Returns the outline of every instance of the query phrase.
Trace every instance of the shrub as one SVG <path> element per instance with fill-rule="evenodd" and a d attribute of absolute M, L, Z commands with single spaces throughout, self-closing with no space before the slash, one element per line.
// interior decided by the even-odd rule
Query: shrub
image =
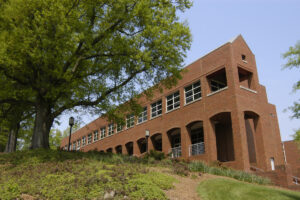
<path fill-rule="evenodd" d="M 157 151 L 153 150 L 150 150 L 149 157 L 151 157 L 155 159 L 156 160 L 161 160 L 165 159 L 165 154 L 162 152 Z"/>
<path fill-rule="evenodd" d="M 203 162 L 196 161 L 198 162 L 192 162 L 188 164 L 188 167 L 190 171 L 195 172 L 200 172 L 212 174 L 222 176 L 230 177 L 238 180 L 247 182 L 252 183 L 262 184 L 267 185 L 265 184 L 269 184 L 272 182 L 267 178 L 261 177 L 254 174 L 248 173 L 243 171 L 235 170 L 225 167 L 221 166 L 221 164 L 217 162 L 212 164 L 215 166 L 210 166 Z"/>

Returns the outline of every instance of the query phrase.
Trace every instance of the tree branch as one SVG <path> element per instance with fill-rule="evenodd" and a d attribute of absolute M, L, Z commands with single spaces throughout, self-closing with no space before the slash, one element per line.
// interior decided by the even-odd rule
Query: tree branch
<path fill-rule="evenodd" d="M 71 108 L 78 106 L 93 106 L 97 105 L 102 101 L 110 94 L 116 91 L 124 86 L 128 83 L 134 78 L 135 78 L 137 74 L 144 72 L 147 69 L 143 68 L 134 72 L 128 77 L 122 83 L 118 85 L 116 85 L 108 90 L 96 99 L 93 101 L 84 100 L 67 104 L 61 107 L 54 112 L 52 114 L 52 118 L 54 118 L 58 116 L 64 111 Z"/>

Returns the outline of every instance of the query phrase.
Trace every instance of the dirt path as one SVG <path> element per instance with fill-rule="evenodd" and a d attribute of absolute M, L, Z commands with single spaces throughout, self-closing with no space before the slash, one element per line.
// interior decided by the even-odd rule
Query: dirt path
<path fill-rule="evenodd" d="M 171 200 L 201 200 L 197 193 L 197 187 L 200 182 L 209 179 L 218 177 L 216 175 L 206 174 L 192 173 L 187 177 L 179 176 L 172 173 L 170 169 L 164 168 L 151 168 L 150 170 L 168 174 L 170 176 L 174 177 L 178 182 L 174 183 L 174 188 L 170 190 L 165 191 L 166 196 Z"/>
<path fill-rule="evenodd" d="M 166 191 L 166 193 L 167 197 L 171 200 L 200 200 L 200 199 L 196 191 L 197 186 L 201 180 L 201 177 L 194 178 L 188 177 L 184 177 L 173 175 L 172 176 L 174 177 L 179 181 L 173 185 L 176 187 L 171 190 Z"/>

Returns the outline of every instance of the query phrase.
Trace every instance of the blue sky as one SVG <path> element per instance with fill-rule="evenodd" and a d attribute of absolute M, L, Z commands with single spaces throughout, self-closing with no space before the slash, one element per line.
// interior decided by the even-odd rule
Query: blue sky
<path fill-rule="evenodd" d="M 181 19 L 187 21 L 190 27 L 192 33 L 193 39 L 191 48 L 187 55 L 185 63 L 188 64 L 211 51 L 217 47 L 225 43 L 238 34 L 242 35 L 255 55 L 260 83 L 266 87 L 269 102 L 276 105 L 282 140 L 290 140 L 295 129 L 300 128 L 299 120 L 294 119 L 290 119 L 291 111 L 284 112 L 284 110 L 300 97 L 299 93 L 292 93 L 293 84 L 300 79 L 299 69 L 289 70 L 288 69 L 282 70 L 283 65 L 287 61 L 282 58 L 282 54 L 287 51 L 289 47 L 294 45 L 300 38 L 300 28 L 299 24 L 300 16 L 300 0 L 194 0 L 193 7 L 181 15 Z"/>
<path fill-rule="evenodd" d="M 300 14 L 300 0 L 194 0 L 194 6 L 184 13 L 180 15 L 181 19 L 187 21 L 190 27 L 192 33 L 193 39 L 191 48 L 184 63 L 188 64 L 196 60 L 241 33 L 255 55 L 256 59 L 260 84 L 266 86 L 269 102 L 276 105 L 282 140 L 290 140 L 295 129 L 300 128 L 299 120 L 294 119 L 290 119 L 291 114 L 289 111 L 285 112 L 283 111 L 300 97 L 299 93 L 292 93 L 292 86 L 300 77 L 299 70 L 282 70 L 282 67 L 286 61 L 282 58 L 282 54 L 287 51 L 289 47 L 295 44 L 300 38 L 300 28 L 299 24 Z M 64 121 L 59 128 L 63 130 L 67 127 L 67 122 L 68 116 L 64 116 L 60 119 Z M 88 115 L 82 119 L 87 124 L 95 118 Z"/>

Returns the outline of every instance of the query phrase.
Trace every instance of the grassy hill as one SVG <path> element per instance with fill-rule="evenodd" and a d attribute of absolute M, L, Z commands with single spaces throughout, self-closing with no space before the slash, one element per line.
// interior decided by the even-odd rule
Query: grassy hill
<path fill-rule="evenodd" d="M 201 162 L 193 163 L 186 163 L 175 160 L 166 159 L 159 161 L 162 158 L 160 154 L 153 154 L 146 158 L 140 159 L 133 157 L 95 152 L 84 153 L 80 152 L 69 152 L 50 150 L 35 150 L 33 151 L 26 151 L 9 154 L 0 154 L 0 199 L 82 199 L 122 199 L 168 199 L 165 190 L 177 190 L 174 186 L 180 181 L 179 177 L 190 179 L 198 178 L 195 185 L 188 185 L 185 187 L 195 187 L 195 193 L 197 186 L 200 198 L 205 200 L 214 199 L 218 199 L 217 196 L 224 197 L 223 192 L 227 195 L 229 199 L 239 199 L 228 195 L 228 186 L 235 195 L 235 190 L 245 192 L 239 192 L 238 196 L 241 199 L 263 199 L 265 193 L 271 198 L 275 193 L 279 200 L 281 196 L 288 200 L 300 199 L 300 193 L 260 186 L 257 184 L 269 184 L 268 180 L 260 177 L 231 169 L 209 166 Z M 240 181 L 226 182 L 228 179 L 207 179 L 202 182 L 199 172 L 231 177 L 246 182 L 251 182 L 256 184 L 245 183 L 244 189 Z M 249 194 L 257 190 L 260 195 L 249 196 Z"/>

